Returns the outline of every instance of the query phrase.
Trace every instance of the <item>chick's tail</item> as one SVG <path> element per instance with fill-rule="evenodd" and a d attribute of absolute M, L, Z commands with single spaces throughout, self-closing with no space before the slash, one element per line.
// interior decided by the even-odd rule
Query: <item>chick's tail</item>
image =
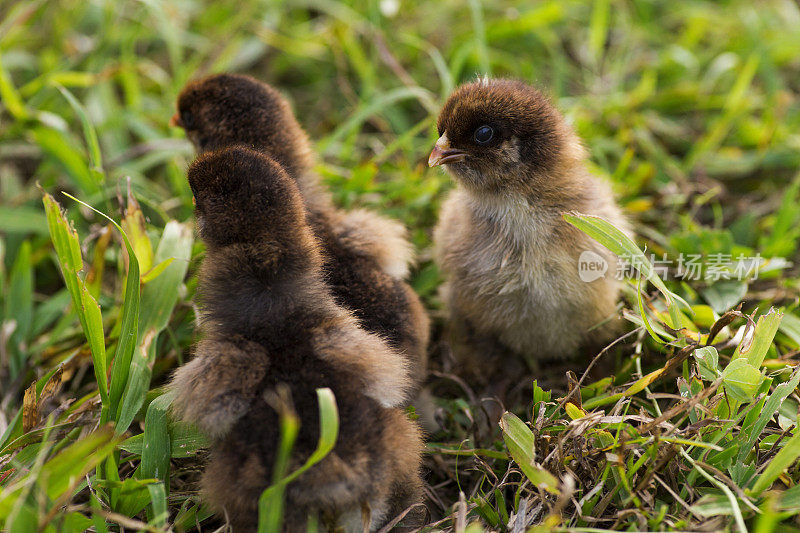
<path fill-rule="evenodd" d="M 203 433 L 214 440 L 224 437 L 238 419 L 246 413 L 257 394 L 258 387 L 267 370 L 269 363 L 263 348 L 254 343 L 241 340 L 227 341 L 203 340 L 198 345 L 194 359 L 178 369 L 168 387 L 175 395 L 171 408 L 174 417 L 185 422 L 196 424 Z"/>
<path fill-rule="evenodd" d="M 341 241 L 345 243 L 351 248 L 375 259 L 382 271 L 399 280 L 408 277 L 409 269 L 414 260 L 414 252 L 413 247 L 409 241 L 406 228 L 399 222 L 382 216 L 370 211 L 362 209 L 357 209 L 342 214 L 337 227 L 337 233 Z"/>
<path fill-rule="evenodd" d="M 420 517 L 409 509 L 418 512 L 422 484 L 419 474 L 422 442 L 419 430 L 400 409 L 381 409 L 373 411 L 365 405 L 376 427 L 367 428 L 342 421 L 342 430 L 333 451 L 287 486 L 284 495 L 283 531 L 305 531 L 308 517 L 314 514 L 321 525 L 326 525 L 331 530 L 341 528 L 348 532 L 376 531 L 397 516 L 404 514 L 403 523 L 409 525 Z M 227 516 L 236 531 L 255 531 L 258 523 L 258 502 L 262 492 L 273 483 L 274 447 L 264 445 L 264 437 L 257 428 L 252 433 L 231 435 L 213 447 L 210 461 L 202 479 L 202 491 L 206 500 L 219 512 Z M 298 442 L 288 471 L 292 472 L 301 466 L 313 447 Z M 266 422 L 265 413 L 252 413 L 247 415 L 248 424 L 258 419 Z"/>

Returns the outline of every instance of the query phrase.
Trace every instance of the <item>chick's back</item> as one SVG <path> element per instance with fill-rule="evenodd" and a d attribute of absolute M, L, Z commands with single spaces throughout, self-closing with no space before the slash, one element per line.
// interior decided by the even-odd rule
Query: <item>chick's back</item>
<path fill-rule="evenodd" d="M 195 195 L 198 226 L 207 249 L 200 276 L 202 340 L 198 344 L 194 360 L 178 370 L 170 386 L 175 393 L 174 412 L 181 419 L 197 424 L 212 440 L 211 459 L 202 480 L 204 497 L 216 510 L 227 515 L 238 532 L 256 529 L 259 495 L 271 482 L 279 437 L 281 405 L 292 405 L 301 424 L 289 470 L 299 467 L 315 449 L 320 431 L 316 388 L 328 387 L 335 393 L 341 426 L 336 444 L 331 454 L 289 486 L 286 497 L 286 531 L 303 530 L 307 515 L 315 514 L 348 530 L 360 530 L 362 508 L 371 508 L 371 530 L 419 500 L 421 439 L 418 429 L 397 406 L 404 402 L 409 390 L 406 361 L 381 339 L 362 330 L 353 315 L 336 304 L 324 281 L 319 246 L 306 220 L 306 213 L 296 185 L 274 161 L 247 148 L 235 147 L 204 155 L 190 167 L 189 181 Z"/>
<path fill-rule="evenodd" d="M 330 195 L 313 169 L 313 152 L 307 135 L 295 118 L 287 101 L 272 87 L 251 77 L 232 74 L 219 74 L 192 82 L 182 92 L 178 99 L 179 120 L 200 152 L 232 145 L 245 144 L 280 162 L 298 187 L 308 214 L 308 222 L 319 241 L 325 279 L 337 303 L 352 312 L 366 330 L 379 335 L 406 357 L 412 370 L 412 379 L 418 389 L 426 373 L 429 320 L 419 297 L 404 280 L 414 253 L 404 227 L 398 222 L 364 209 L 346 211 L 335 208 Z"/>

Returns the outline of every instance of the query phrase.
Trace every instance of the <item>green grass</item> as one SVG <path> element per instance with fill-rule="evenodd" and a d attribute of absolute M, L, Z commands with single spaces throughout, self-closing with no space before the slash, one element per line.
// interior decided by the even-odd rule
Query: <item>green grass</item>
<path fill-rule="evenodd" d="M 191 428 L 171 425 L 161 387 L 173 369 L 190 357 L 195 336 L 193 298 L 202 248 L 193 238 L 192 199 L 184 171 L 194 152 L 179 130 L 167 126 L 178 90 L 192 77 L 223 70 L 250 73 L 278 87 L 289 97 L 320 152 L 319 169 L 342 207 L 366 206 L 406 222 L 421 257 L 412 281 L 434 317 L 431 389 L 437 397 L 443 430 L 430 436 L 425 462 L 430 527 L 461 532 L 579 529 L 782 531 L 800 530 L 799 406 L 800 292 L 796 263 L 800 257 L 800 7 L 790 0 L 526 2 L 399 2 L 396 15 L 390 2 L 151 1 L 61 0 L 57 2 L 5 0 L 0 7 L 0 365 L 0 527 L 13 531 L 187 530 L 219 526 L 199 502 L 195 482 L 205 443 Z M 589 147 L 594 172 L 611 180 L 649 258 L 726 254 L 768 258 L 755 281 L 671 280 L 663 286 L 630 282 L 622 311 L 631 326 L 624 340 L 602 354 L 585 377 L 586 361 L 543 369 L 532 397 L 508 408 L 499 427 L 482 427 L 482 402 L 456 380 L 441 339 L 440 276 L 430 260 L 430 237 L 441 200 L 451 185 L 445 174 L 425 166 L 438 107 L 454 85 L 485 72 L 535 81 L 552 95 Z M 611 247 L 631 246 L 586 219 L 571 220 Z M 261 501 L 272 501 L 284 486 L 277 475 L 275 488 Z M 62 191 L 108 215 L 118 226 Z"/>

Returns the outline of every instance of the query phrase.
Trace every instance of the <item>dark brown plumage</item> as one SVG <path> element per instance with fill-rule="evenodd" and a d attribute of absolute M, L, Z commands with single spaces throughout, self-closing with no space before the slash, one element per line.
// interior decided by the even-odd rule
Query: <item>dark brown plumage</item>
<path fill-rule="evenodd" d="M 574 356 L 581 346 L 601 344 L 611 339 L 619 324 L 616 308 L 621 283 L 615 279 L 616 256 L 562 219 L 563 213 L 573 211 L 603 217 L 625 231 L 629 231 L 608 184 L 589 173 L 586 164 L 586 153 L 578 137 L 550 101 L 534 87 L 516 80 L 483 79 L 458 87 L 445 103 L 438 120 L 439 139 L 430 156 L 429 166 L 444 165 L 458 185 L 445 202 L 434 235 L 436 259 L 447 280 L 443 290 L 461 359 L 478 381 L 519 380 L 519 361 L 525 361 L 534 369 L 538 361 Z M 578 261 L 584 253 L 609 265 L 604 277 L 582 280 Z"/>
<path fill-rule="evenodd" d="M 429 322 L 421 302 L 410 286 L 401 279 L 407 274 L 411 253 L 411 247 L 400 224 L 364 210 L 345 212 L 335 208 L 328 193 L 313 170 L 313 155 L 307 136 L 296 120 L 286 100 L 273 88 L 252 78 L 240 75 L 220 74 L 190 83 L 179 96 L 175 122 L 183 127 L 199 152 L 237 144 L 244 144 L 266 154 L 281 164 L 298 185 L 308 211 L 308 222 L 320 242 L 326 279 L 337 302 L 353 312 L 367 331 L 378 334 L 409 358 L 413 384 L 418 387 L 426 373 Z"/>
<path fill-rule="evenodd" d="M 361 531 L 362 507 L 372 509 L 371 531 L 420 500 L 420 468 L 421 435 L 399 406 L 405 401 L 410 387 L 406 360 L 377 336 L 364 331 L 350 312 L 337 305 L 322 276 L 320 246 L 306 220 L 306 211 L 296 186 L 279 165 L 264 155 L 239 146 L 201 155 L 189 169 L 189 180 L 195 199 L 199 234 L 208 246 L 200 273 L 201 328 L 203 335 L 193 360 L 178 370 L 170 386 L 175 395 L 173 409 L 177 418 L 194 423 L 212 439 L 211 460 L 202 478 L 203 495 L 219 513 L 226 513 L 237 531 L 253 531 L 257 524 L 259 494 L 270 484 L 280 424 L 273 400 L 282 386 L 287 387 L 301 424 L 289 469 L 300 467 L 317 445 L 319 421 L 316 388 L 329 387 L 335 393 L 340 417 L 339 437 L 332 453 L 287 487 L 285 531 L 304 531 L 307 514 L 316 513 L 325 523 L 342 525 L 347 531 Z"/>

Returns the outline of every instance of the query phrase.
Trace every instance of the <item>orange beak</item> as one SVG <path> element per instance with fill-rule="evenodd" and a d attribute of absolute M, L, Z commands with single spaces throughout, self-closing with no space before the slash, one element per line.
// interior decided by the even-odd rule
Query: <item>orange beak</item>
<path fill-rule="evenodd" d="M 173 127 L 179 127 L 183 128 L 184 127 L 180 119 L 179 113 L 177 111 L 171 118 L 169 122 L 169 125 Z"/>
<path fill-rule="evenodd" d="M 444 164 L 459 162 L 463 161 L 467 156 L 466 152 L 456 149 L 451 149 L 449 145 L 449 141 L 446 133 L 439 138 L 430 154 L 428 161 L 429 168 L 430 167 L 438 166 Z"/>

